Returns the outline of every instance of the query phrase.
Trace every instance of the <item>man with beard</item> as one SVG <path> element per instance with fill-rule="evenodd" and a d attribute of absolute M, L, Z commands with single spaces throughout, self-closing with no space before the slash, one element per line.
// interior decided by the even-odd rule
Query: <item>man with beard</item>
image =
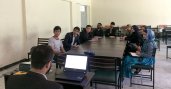
<path fill-rule="evenodd" d="M 44 45 L 40 45 L 35 47 L 31 50 L 31 69 L 27 74 L 19 75 L 12 75 L 8 78 L 7 83 L 6 89 L 63 89 L 63 87 L 59 84 L 55 82 L 47 80 L 47 78 L 45 74 L 48 73 L 51 67 L 52 64 L 53 54 L 54 56 L 52 48 L 49 46 Z"/>
<path fill-rule="evenodd" d="M 103 37 L 103 32 L 102 25 L 103 24 L 99 23 L 98 22 L 97 27 L 93 32 L 93 36 L 102 37 Z"/>

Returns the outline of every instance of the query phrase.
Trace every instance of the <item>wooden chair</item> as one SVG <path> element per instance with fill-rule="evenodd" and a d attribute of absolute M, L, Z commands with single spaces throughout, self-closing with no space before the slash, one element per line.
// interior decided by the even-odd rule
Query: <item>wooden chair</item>
<path fill-rule="evenodd" d="M 168 55 L 168 49 L 171 48 L 171 45 L 168 45 L 166 48 L 166 59 L 170 58 Z"/>
<path fill-rule="evenodd" d="M 160 52 L 160 40 L 158 39 L 153 40 L 155 41 Z"/>
<path fill-rule="evenodd" d="M 56 61 L 56 68 L 59 68 L 64 67 L 65 60 L 66 58 L 66 54 L 58 56 L 55 56 L 57 60 Z"/>
<path fill-rule="evenodd" d="M 97 89 L 96 83 L 97 84 L 102 84 L 111 85 L 115 86 L 115 89 L 121 89 L 120 69 L 120 65 L 121 65 L 117 58 L 105 57 L 100 56 L 96 56 L 94 57 L 89 59 L 89 70 L 93 72 L 95 72 L 95 74 L 92 80 L 92 84 L 95 84 L 95 89 Z"/>
<path fill-rule="evenodd" d="M 38 42 L 37 45 L 48 45 L 48 42 L 49 38 L 38 38 Z"/>
<path fill-rule="evenodd" d="M 8 78 L 11 76 L 6 74 L 5 74 L 4 77 L 5 89 L 7 88 L 7 84 Z"/>
<path fill-rule="evenodd" d="M 148 70 L 150 71 L 150 75 L 136 74 L 138 75 L 131 75 L 130 82 L 130 86 L 134 85 L 138 85 L 145 86 L 153 87 L 153 89 L 154 89 L 155 79 L 155 63 L 152 65 L 147 65 L 139 64 L 131 66 L 131 71 L 134 69 Z M 147 78 L 151 79 L 152 83 L 152 85 L 150 85 L 142 84 L 142 78 Z M 141 84 L 137 83 L 134 83 L 132 82 L 133 78 L 134 77 L 141 77 Z M 153 55 L 155 61 L 156 48 L 153 49 Z"/>
<path fill-rule="evenodd" d="M 49 38 L 38 38 L 37 46 L 38 45 L 48 45 L 48 42 Z M 30 57 L 31 53 L 29 51 L 28 53 L 28 59 L 30 59 Z"/>

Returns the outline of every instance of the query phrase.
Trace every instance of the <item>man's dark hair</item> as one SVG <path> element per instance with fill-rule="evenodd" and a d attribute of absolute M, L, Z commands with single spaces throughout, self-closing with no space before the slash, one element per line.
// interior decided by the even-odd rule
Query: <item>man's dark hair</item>
<path fill-rule="evenodd" d="M 143 27 L 144 27 L 145 31 L 147 28 L 147 26 L 145 25 L 140 26 Z"/>
<path fill-rule="evenodd" d="M 34 68 L 38 69 L 42 69 L 47 63 L 53 59 L 53 51 L 51 47 L 46 45 L 40 45 L 33 47 L 31 50 L 31 66 Z"/>
<path fill-rule="evenodd" d="M 93 27 L 91 25 L 87 25 L 86 28 L 91 27 Z"/>
<path fill-rule="evenodd" d="M 147 33 L 147 29 L 145 29 L 144 32 Z"/>
<path fill-rule="evenodd" d="M 77 31 L 75 30 L 80 31 L 80 28 L 78 27 L 74 27 L 74 29 L 72 30 Z"/>
<path fill-rule="evenodd" d="M 53 30 L 53 32 L 58 31 L 56 30 L 60 30 L 61 33 L 61 27 L 59 26 L 55 26 Z"/>
<path fill-rule="evenodd" d="M 133 25 L 132 28 L 137 34 L 139 30 L 139 29 L 137 25 Z"/>
<path fill-rule="evenodd" d="M 102 25 L 102 23 L 98 23 L 98 25 Z"/>
<path fill-rule="evenodd" d="M 115 22 L 111 22 L 111 25 L 115 25 Z"/>

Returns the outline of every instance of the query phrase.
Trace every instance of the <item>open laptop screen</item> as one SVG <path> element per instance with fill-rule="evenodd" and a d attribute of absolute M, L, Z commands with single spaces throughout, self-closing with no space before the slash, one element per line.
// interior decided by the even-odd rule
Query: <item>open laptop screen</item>
<path fill-rule="evenodd" d="M 87 66 L 87 62 L 88 58 L 87 56 L 77 55 L 67 55 L 66 58 L 65 64 L 65 68 L 73 69 L 86 70 Z"/>

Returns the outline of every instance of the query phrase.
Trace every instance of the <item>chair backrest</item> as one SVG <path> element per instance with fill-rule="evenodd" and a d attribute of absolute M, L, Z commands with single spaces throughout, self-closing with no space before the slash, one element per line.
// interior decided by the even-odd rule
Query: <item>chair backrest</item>
<path fill-rule="evenodd" d="M 7 82 L 8 80 L 11 75 L 6 75 L 5 73 L 4 77 L 5 89 L 7 88 Z"/>
<path fill-rule="evenodd" d="M 64 55 L 55 56 L 57 60 L 56 61 L 56 66 L 58 65 L 62 67 L 64 67 L 65 64 L 64 63 L 66 59 L 66 54 L 62 54 Z M 58 67 L 56 67 L 56 68 L 57 68 Z"/>
<path fill-rule="evenodd" d="M 117 67 L 119 62 L 118 63 L 117 59 L 109 57 L 95 56 L 91 58 L 89 58 L 89 66 L 88 64 L 90 72 L 92 70 L 104 69 L 105 70 L 116 70 L 120 68 Z"/>
<path fill-rule="evenodd" d="M 38 38 L 38 42 L 37 45 L 48 45 L 48 42 L 49 38 Z"/>
<path fill-rule="evenodd" d="M 153 52 L 152 55 L 155 59 L 156 52 L 156 49 L 158 48 L 153 48 Z"/>

